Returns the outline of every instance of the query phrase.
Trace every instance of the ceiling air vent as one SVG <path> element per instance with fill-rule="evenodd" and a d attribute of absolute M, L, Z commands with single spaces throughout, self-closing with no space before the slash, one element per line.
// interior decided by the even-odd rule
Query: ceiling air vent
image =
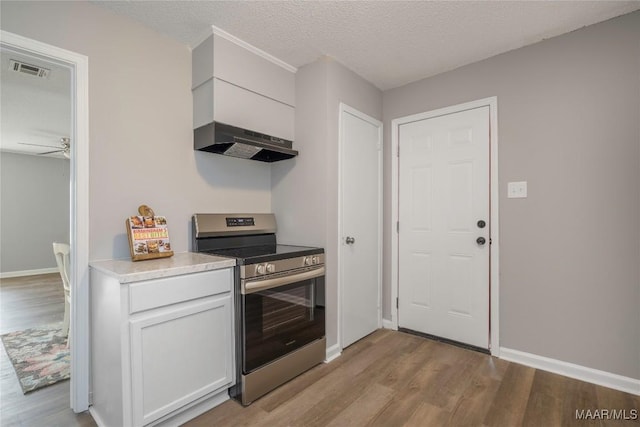
<path fill-rule="evenodd" d="M 14 60 L 10 60 L 10 69 L 16 72 L 20 72 L 41 78 L 46 78 L 49 76 L 50 70 L 42 67 L 37 66 Z"/>

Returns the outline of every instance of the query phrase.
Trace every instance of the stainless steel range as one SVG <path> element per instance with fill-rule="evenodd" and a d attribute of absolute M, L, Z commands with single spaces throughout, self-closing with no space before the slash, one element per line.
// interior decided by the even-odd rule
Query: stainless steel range
<path fill-rule="evenodd" d="M 235 258 L 237 262 L 235 278 L 236 358 L 237 384 L 230 391 L 231 396 L 246 405 L 324 360 L 326 348 L 325 327 L 325 279 L 324 250 L 320 248 L 276 244 L 276 222 L 273 214 L 194 214 L 193 219 L 194 251 Z"/>

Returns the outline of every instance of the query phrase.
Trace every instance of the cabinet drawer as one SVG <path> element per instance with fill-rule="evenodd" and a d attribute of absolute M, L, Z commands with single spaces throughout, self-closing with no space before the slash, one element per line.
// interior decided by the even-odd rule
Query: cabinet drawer
<path fill-rule="evenodd" d="M 130 314 L 154 308 L 231 291 L 232 283 L 232 268 L 157 279 L 136 283 L 129 285 Z"/>

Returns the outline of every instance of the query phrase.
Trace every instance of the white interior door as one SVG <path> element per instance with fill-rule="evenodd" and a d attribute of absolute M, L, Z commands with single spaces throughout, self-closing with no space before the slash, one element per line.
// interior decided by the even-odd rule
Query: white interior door
<path fill-rule="evenodd" d="M 380 305 L 381 281 L 381 227 L 382 213 L 381 209 L 382 143 L 382 123 L 346 106 L 341 105 L 340 114 L 341 131 L 340 140 L 340 223 L 341 227 L 340 258 L 341 320 L 341 346 L 344 348 L 381 327 Z"/>
<path fill-rule="evenodd" d="M 403 124 L 399 128 L 399 255 L 398 318 L 400 327 L 489 349 L 489 309 L 490 227 L 489 106 L 468 110 Z"/>

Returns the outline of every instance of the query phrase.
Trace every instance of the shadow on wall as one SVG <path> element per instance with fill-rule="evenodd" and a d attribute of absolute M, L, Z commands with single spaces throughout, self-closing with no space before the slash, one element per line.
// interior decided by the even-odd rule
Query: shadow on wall
<path fill-rule="evenodd" d="M 271 173 L 271 166 L 267 163 L 252 160 L 236 158 L 207 152 L 194 151 L 195 161 L 198 173 L 210 186 L 215 188 L 234 189 L 245 192 L 262 191 L 269 191 L 270 187 Z"/>
<path fill-rule="evenodd" d="M 282 180 L 294 169 L 298 161 L 298 157 L 294 157 L 294 158 L 283 161 L 278 162 L 273 164 L 273 172 L 275 172 L 271 174 L 271 184 L 272 188 L 277 187 Z M 303 155 L 302 151 L 299 155 Z"/>
<path fill-rule="evenodd" d="M 123 234 L 118 234 L 114 236 L 113 243 L 113 248 L 112 257 L 113 259 L 122 258 L 122 254 L 129 253 L 129 245 L 128 238 L 126 232 L 121 233 Z M 123 230 L 125 230 L 125 225 L 123 219 Z"/>

